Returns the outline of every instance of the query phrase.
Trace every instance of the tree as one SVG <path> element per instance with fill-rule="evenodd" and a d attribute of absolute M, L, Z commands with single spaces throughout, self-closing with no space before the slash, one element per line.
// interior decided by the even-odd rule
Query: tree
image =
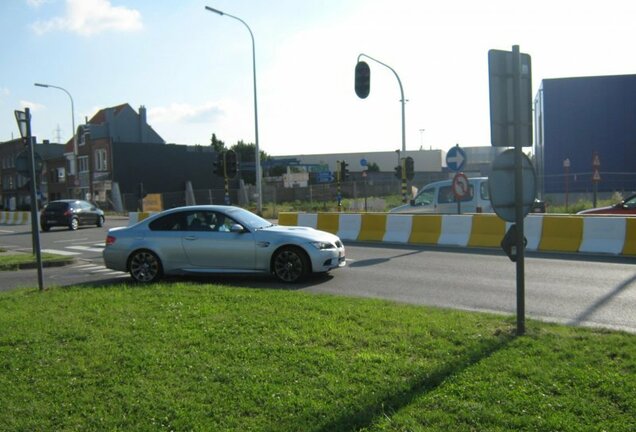
<path fill-rule="evenodd" d="M 367 165 L 367 171 L 370 172 L 380 172 L 380 168 L 378 164 L 374 162 L 372 162 Z"/>
<path fill-rule="evenodd" d="M 210 144 L 214 151 L 218 153 L 225 151 L 225 143 L 217 138 L 215 134 L 213 133 L 212 135 Z"/>
<path fill-rule="evenodd" d="M 239 163 L 239 168 L 241 173 L 241 177 L 246 183 L 255 184 L 256 182 L 255 169 L 250 167 L 249 171 L 244 168 L 248 165 L 252 167 L 254 166 L 255 154 L 255 149 L 256 147 L 254 143 L 246 143 L 240 140 L 230 148 L 235 151 L 238 157 Z M 266 153 L 260 150 L 260 160 L 263 161 L 271 158 Z"/>

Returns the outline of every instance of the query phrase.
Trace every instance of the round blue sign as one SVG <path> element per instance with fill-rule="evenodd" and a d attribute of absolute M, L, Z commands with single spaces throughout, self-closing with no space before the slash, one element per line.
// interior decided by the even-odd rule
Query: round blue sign
<path fill-rule="evenodd" d="M 366 159 L 364 158 L 363 157 L 360 161 L 360 165 L 364 167 L 368 165 L 368 163 Z"/>
<path fill-rule="evenodd" d="M 447 166 L 450 170 L 455 171 L 461 171 L 463 168 L 467 160 L 465 152 L 457 144 L 455 147 L 451 148 L 448 152 L 446 156 L 446 160 Z"/>

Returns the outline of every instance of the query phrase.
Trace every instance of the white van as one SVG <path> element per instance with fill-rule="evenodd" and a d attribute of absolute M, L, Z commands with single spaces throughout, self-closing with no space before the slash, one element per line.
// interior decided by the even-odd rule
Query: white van
<path fill-rule="evenodd" d="M 452 189 L 452 180 L 444 180 L 429 184 L 423 187 L 414 198 L 407 204 L 391 209 L 389 213 L 439 213 L 458 214 L 458 204 Z M 460 201 L 460 209 L 461 213 L 491 213 L 493 210 L 489 196 L 488 181 L 487 177 L 468 178 L 470 192 Z"/>

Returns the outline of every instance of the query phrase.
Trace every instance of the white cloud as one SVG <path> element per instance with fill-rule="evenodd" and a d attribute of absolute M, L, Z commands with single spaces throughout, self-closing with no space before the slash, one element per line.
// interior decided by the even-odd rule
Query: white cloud
<path fill-rule="evenodd" d="M 19 102 L 21 108 L 25 108 L 27 107 L 29 108 L 31 112 L 35 112 L 42 111 L 46 109 L 45 105 L 29 101 L 21 100 Z"/>
<path fill-rule="evenodd" d="M 40 7 L 42 5 L 46 3 L 50 2 L 50 0 L 27 0 L 27 4 L 31 7 L 36 9 Z"/>
<path fill-rule="evenodd" d="M 67 31 L 79 34 L 83 36 L 91 36 L 106 31 L 116 31 L 127 32 L 140 30 L 143 26 L 140 11 L 119 6 L 113 6 L 109 0 L 66 0 L 66 7 L 65 16 L 55 17 L 47 21 L 38 21 L 32 25 L 33 30 L 40 35 L 44 34 L 50 31 Z M 41 0 L 29 0 L 34 3 L 41 3 Z"/>
<path fill-rule="evenodd" d="M 174 103 L 166 107 L 157 107 L 149 109 L 148 113 L 149 123 L 206 123 L 213 122 L 224 115 L 224 111 L 216 104 L 212 103 L 208 103 L 198 106 L 182 103 Z"/>

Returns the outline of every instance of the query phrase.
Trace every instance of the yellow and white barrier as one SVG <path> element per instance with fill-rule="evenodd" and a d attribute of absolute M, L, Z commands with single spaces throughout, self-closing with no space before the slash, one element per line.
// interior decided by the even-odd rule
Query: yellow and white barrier
<path fill-rule="evenodd" d="M 0 224 L 7 225 L 22 225 L 31 223 L 31 215 L 29 211 L 2 211 L 0 214 Z"/>
<path fill-rule="evenodd" d="M 279 218 L 279 225 L 306 226 L 337 234 L 342 240 L 368 241 L 466 247 L 498 247 L 510 225 L 493 214 L 447 215 L 419 215 L 374 213 L 280 213 Z M 618 255 L 636 255 L 636 218 L 622 217 L 601 217 L 538 215 L 531 214 L 524 219 L 524 233 L 528 241 L 527 249 L 532 251 L 598 253 Z"/>

